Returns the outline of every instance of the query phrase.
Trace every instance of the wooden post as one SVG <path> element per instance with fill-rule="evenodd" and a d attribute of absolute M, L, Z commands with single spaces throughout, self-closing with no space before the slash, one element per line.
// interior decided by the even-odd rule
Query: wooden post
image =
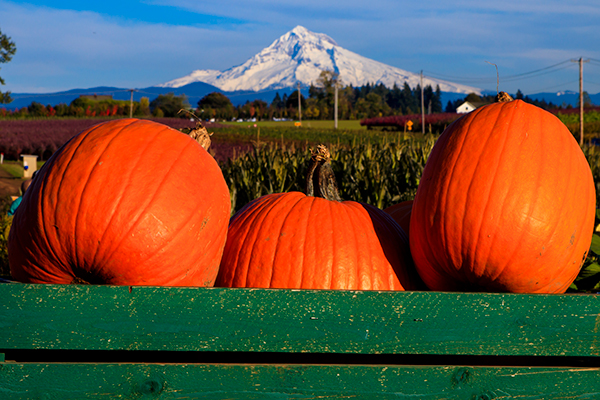
<path fill-rule="evenodd" d="M 298 93 L 298 109 L 299 121 L 301 124 L 301 95 L 300 86 L 300 82 L 297 83 Z"/>
<path fill-rule="evenodd" d="M 579 62 L 579 90 L 580 124 L 580 131 L 579 144 L 581 145 L 583 144 L 584 130 L 584 111 L 583 88 L 583 63 L 590 60 L 584 60 L 581 56 L 578 60 L 570 60 L 573 62 Z"/>
<path fill-rule="evenodd" d="M 425 131 L 425 127 L 424 108 L 424 97 L 423 78 L 423 71 L 421 70 L 420 78 L 421 86 L 421 115 L 422 119 L 421 123 L 422 129 L 422 133 L 424 136 Z"/>
<path fill-rule="evenodd" d="M 581 57 L 579 60 L 579 88 L 580 94 L 579 92 L 580 104 L 580 136 L 579 141 L 580 145 L 583 145 L 584 129 L 584 111 L 583 88 L 583 81 L 582 77 L 583 71 L 583 60 Z"/>
<path fill-rule="evenodd" d="M 334 94 L 335 92 L 334 99 L 334 128 L 337 129 L 338 127 L 338 85 L 337 80 L 336 78 L 334 85 Z"/>
<path fill-rule="evenodd" d="M 130 89 L 131 94 L 130 99 L 130 118 L 132 118 L 133 114 L 133 95 L 134 89 Z"/>

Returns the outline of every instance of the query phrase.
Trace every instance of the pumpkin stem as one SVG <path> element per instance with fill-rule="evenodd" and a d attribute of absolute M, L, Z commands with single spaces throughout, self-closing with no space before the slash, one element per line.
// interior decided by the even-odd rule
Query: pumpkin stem
<path fill-rule="evenodd" d="M 83 279 L 78 277 L 74 277 L 74 279 L 69 283 L 72 284 L 79 284 L 88 285 L 91 283 Z"/>
<path fill-rule="evenodd" d="M 306 195 L 309 196 L 320 197 L 332 201 L 342 201 L 339 192 L 331 164 L 331 156 L 329 150 L 323 145 L 318 145 L 317 148 L 312 151 L 311 162 L 307 175 L 306 186 Z"/>
<path fill-rule="evenodd" d="M 210 137 L 212 133 L 209 134 L 207 130 L 199 120 L 193 129 L 190 130 L 189 135 L 192 139 L 196 140 L 207 152 L 211 144 L 211 140 Z"/>
<path fill-rule="evenodd" d="M 199 118 L 192 112 L 188 110 L 184 109 L 179 109 L 178 114 L 185 112 L 189 114 L 195 118 L 197 122 L 195 127 L 186 132 L 187 128 L 181 129 L 179 130 L 188 134 L 191 138 L 197 141 L 207 152 L 211 144 L 210 135 L 211 137 L 212 133 L 209 134 L 206 128 L 202 124 Z"/>
<path fill-rule="evenodd" d="M 513 101 L 513 98 L 507 93 L 502 91 L 500 92 L 499 92 L 495 98 L 495 102 L 508 102 Z"/>

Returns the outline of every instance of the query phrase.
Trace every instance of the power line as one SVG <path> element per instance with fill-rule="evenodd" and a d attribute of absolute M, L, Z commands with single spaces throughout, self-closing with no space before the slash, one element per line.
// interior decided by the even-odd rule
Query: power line
<path fill-rule="evenodd" d="M 547 90 L 554 89 L 558 87 L 564 86 L 570 84 L 578 82 L 578 79 L 574 79 L 576 80 L 572 80 L 560 83 L 555 85 L 549 86 L 540 89 L 534 90 L 529 91 L 535 93 L 543 92 Z"/>
<path fill-rule="evenodd" d="M 532 77 L 539 76 L 572 67 L 569 59 L 549 66 L 526 72 L 512 75 L 509 75 L 501 77 L 501 82 L 508 82 L 523 79 L 528 79 Z M 441 74 L 434 72 L 426 71 L 428 76 L 441 79 L 448 79 L 454 81 L 461 81 L 464 83 L 474 82 L 472 83 L 487 83 L 495 81 L 492 76 L 488 77 L 464 77 Z"/>

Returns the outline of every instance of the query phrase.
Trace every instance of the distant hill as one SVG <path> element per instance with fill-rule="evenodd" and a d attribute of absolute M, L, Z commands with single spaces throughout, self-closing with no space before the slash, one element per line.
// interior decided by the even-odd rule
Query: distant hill
<path fill-rule="evenodd" d="M 151 101 L 160 94 L 173 93 L 177 95 L 185 94 L 191 106 L 195 107 L 200 99 L 212 92 L 220 92 L 227 96 L 235 106 L 257 99 L 270 103 L 278 92 L 281 97 L 285 94 L 289 95 L 297 89 L 289 88 L 265 90 L 260 92 L 242 91 L 226 92 L 214 86 L 201 82 L 194 82 L 189 84 L 175 88 L 156 86 L 134 90 L 133 97 L 134 101 L 138 101 L 143 97 L 148 97 Z M 62 92 L 42 94 L 28 93 L 12 93 L 13 103 L 0 105 L 0 108 L 12 109 L 26 107 L 35 101 L 44 105 L 50 105 L 54 106 L 61 103 L 68 104 L 81 95 L 105 94 L 110 95 L 117 100 L 131 100 L 131 89 L 101 86 L 87 89 L 75 89 Z M 529 98 L 550 102 L 558 106 L 565 105 L 577 106 L 580 95 L 576 92 L 559 92 L 557 93 L 549 93 L 527 94 Z M 441 91 L 441 107 L 445 108 L 448 101 L 452 102 L 465 98 L 467 94 Z M 600 105 L 600 93 L 589 95 L 593 104 Z M 308 89 L 303 87 L 302 92 L 304 96 L 308 96 Z M 491 92 L 485 91 L 481 94 L 496 94 Z"/>

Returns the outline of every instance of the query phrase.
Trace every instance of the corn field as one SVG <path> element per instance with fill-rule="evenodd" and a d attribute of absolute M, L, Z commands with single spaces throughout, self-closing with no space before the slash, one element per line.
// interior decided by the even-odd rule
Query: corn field
<path fill-rule="evenodd" d="M 381 142 L 373 143 L 365 139 L 355 139 L 351 145 L 327 144 L 332 156 L 332 164 L 342 199 L 367 203 L 383 208 L 404 200 L 412 199 L 415 195 L 426 160 L 435 142 L 436 136 L 427 134 L 425 137 L 397 137 L 396 141 L 387 138 Z M 296 146 L 284 147 L 274 143 L 264 144 L 254 145 L 253 150 L 235 159 L 231 159 L 222 165 L 223 173 L 230 190 L 233 214 L 253 199 L 271 193 L 295 191 L 304 192 L 306 176 L 310 160 L 311 150 L 309 146 L 301 147 Z"/>

